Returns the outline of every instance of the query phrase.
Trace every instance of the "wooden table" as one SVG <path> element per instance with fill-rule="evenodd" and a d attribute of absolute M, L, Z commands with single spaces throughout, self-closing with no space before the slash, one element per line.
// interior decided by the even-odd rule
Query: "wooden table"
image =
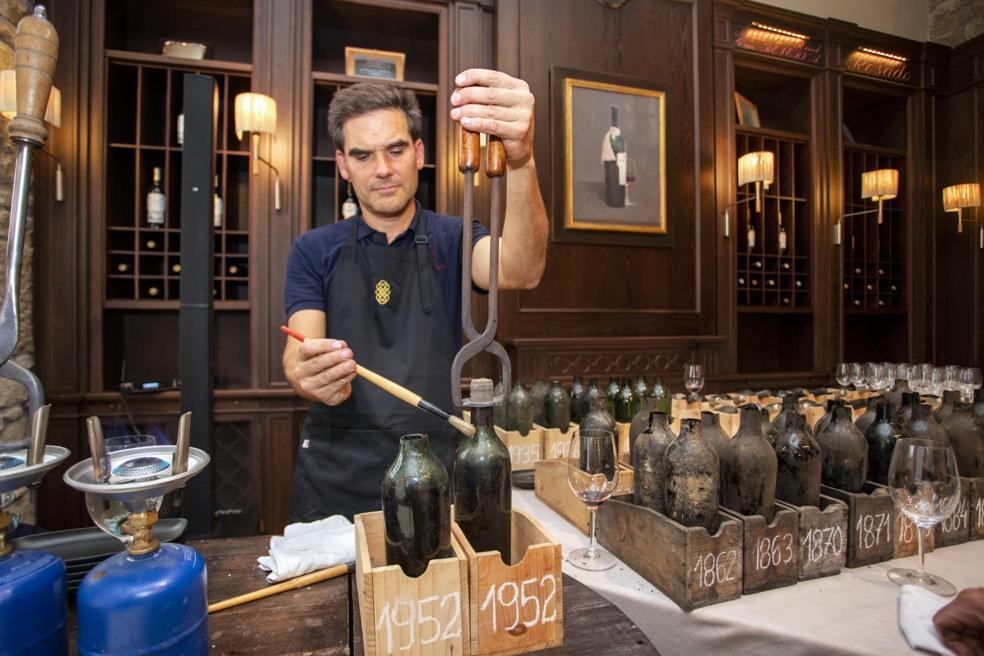
<path fill-rule="evenodd" d="M 217 655 L 309 655 L 363 654 L 360 622 L 355 583 L 350 575 L 301 589 L 280 594 L 219 612 L 209 616 L 210 653 Z M 640 630 L 616 607 L 583 585 L 564 575 L 564 646 L 539 653 L 550 654 L 603 654 L 614 656 L 637 654 L 659 654 Z M 257 569 L 256 558 L 266 553 L 269 537 L 200 540 L 187 543 L 205 556 L 208 573 L 208 601 L 212 603 L 265 587 L 265 573 Z"/>

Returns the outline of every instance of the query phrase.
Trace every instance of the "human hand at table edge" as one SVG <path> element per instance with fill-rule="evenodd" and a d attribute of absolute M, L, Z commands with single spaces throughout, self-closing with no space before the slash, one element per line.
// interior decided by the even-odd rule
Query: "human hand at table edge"
<path fill-rule="evenodd" d="M 284 372 L 293 389 L 302 397 L 331 406 L 337 405 L 348 399 L 352 391 L 351 381 L 356 377 L 356 364 L 353 353 L 345 341 L 324 336 L 324 313 L 312 310 L 297 311 L 290 318 L 287 326 L 308 337 L 303 343 L 288 337 L 283 357 Z"/>
<path fill-rule="evenodd" d="M 520 168 L 533 160 L 533 112 L 535 100 L 527 83 L 499 71 L 484 69 L 468 69 L 458 74 L 455 79 L 456 88 L 451 96 L 451 120 L 460 121 L 464 129 L 500 137 L 505 148 L 507 168 L 512 169 Z"/>

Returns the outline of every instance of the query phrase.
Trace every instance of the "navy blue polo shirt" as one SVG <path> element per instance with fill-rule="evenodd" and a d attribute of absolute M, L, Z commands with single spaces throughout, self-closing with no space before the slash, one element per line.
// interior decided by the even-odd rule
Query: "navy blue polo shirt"
<path fill-rule="evenodd" d="M 453 334 L 460 339 L 462 219 L 422 209 L 418 205 L 416 214 L 407 230 L 399 235 L 392 243 L 388 243 L 385 233 L 374 230 L 365 223 L 360 212 L 355 217 L 320 227 L 299 236 L 294 242 L 288 258 L 284 297 L 285 313 L 288 318 L 297 311 L 308 309 L 326 312 L 330 336 L 331 324 L 329 291 L 333 273 L 350 233 L 352 221 L 357 221 L 357 239 L 360 245 L 367 248 L 370 259 L 373 248 L 398 248 L 412 251 L 415 247 L 414 239 L 421 216 L 426 216 L 429 255 L 440 282 L 444 306 L 452 325 Z M 490 232 L 478 222 L 473 220 L 473 245 Z"/>

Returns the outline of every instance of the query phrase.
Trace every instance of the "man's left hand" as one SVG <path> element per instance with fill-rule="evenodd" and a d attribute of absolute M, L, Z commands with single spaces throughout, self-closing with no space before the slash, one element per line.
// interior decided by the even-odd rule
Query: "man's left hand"
<path fill-rule="evenodd" d="M 469 131 L 490 134 L 501 138 L 505 148 L 507 165 L 513 168 L 526 164 L 532 156 L 534 98 L 527 83 L 498 71 L 483 69 L 469 69 L 460 73 L 455 79 L 457 87 L 451 96 L 452 109 L 450 115 L 453 120 L 460 121 L 463 127 Z"/>

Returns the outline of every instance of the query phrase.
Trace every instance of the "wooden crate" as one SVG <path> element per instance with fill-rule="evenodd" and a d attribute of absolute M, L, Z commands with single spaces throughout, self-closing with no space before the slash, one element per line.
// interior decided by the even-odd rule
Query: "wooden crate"
<path fill-rule="evenodd" d="M 618 454 L 628 454 L 630 450 L 629 442 L 631 423 L 616 422 L 618 443 Z"/>
<path fill-rule="evenodd" d="M 578 428 L 577 424 L 571 423 L 567 431 L 563 432 L 557 428 L 552 428 L 544 427 L 534 424 L 534 427 L 541 431 L 541 448 L 540 453 L 541 459 L 548 460 L 552 460 L 567 457 L 570 446 L 570 440 Z"/>
<path fill-rule="evenodd" d="M 848 507 L 848 547 L 846 567 L 858 567 L 888 560 L 894 557 L 894 537 L 893 533 L 894 505 L 890 497 L 878 490 L 879 486 L 867 482 L 861 493 L 853 493 L 824 485 L 820 486 L 822 494 L 843 501 Z"/>
<path fill-rule="evenodd" d="M 517 654 L 551 648 L 563 644 L 563 596 L 561 548 L 534 518 L 518 510 L 512 510 L 512 565 L 504 564 L 499 551 L 475 552 L 456 523 L 452 529 L 467 558 L 468 570 L 470 633 L 470 654 L 483 656 Z"/>
<path fill-rule="evenodd" d="M 800 581 L 834 575 L 840 572 L 846 562 L 848 533 L 847 528 L 847 506 L 838 500 L 821 495 L 818 506 L 795 506 L 779 501 L 779 505 L 798 511 L 798 534 L 799 566 L 798 577 Z"/>
<path fill-rule="evenodd" d="M 954 511 L 934 527 L 934 539 L 936 547 L 943 547 L 963 543 L 969 540 L 971 511 L 972 506 L 971 493 L 972 484 L 968 478 L 960 477 L 960 499 Z"/>
<path fill-rule="evenodd" d="M 977 477 L 964 479 L 970 483 L 970 502 L 969 541 L 978 540 L 984 538 L 984 477 Z"/>
<path fill-rule="evenodd" d="M 894 546 L 893 557 L 898 558 L 910 556 L 918 554 L 918 537 L 916 525 L 893 504 L 893 542 Z M 933 551 L 935 540 L 935 532 L 924 532 L 923 541 L 923 547 L 925 552 Z"/>
<path fill-rule="evenodd" d="M 721 522 L 716 533 L 711 535 L 702 527 L 686 527 L 648 508 L 634 504 L 630 495 L 625 495 L 606 502 L 599 507 L 597 533 L 599 542 L 613 554 L 655 586 L 686 611 L 738 598 L 742 591 L 742 533 L 739 521 L 723 513 L 719 514 Z"/>
<path fill-rule="evenodd" d="M 568 480 L 567 462 L 561 460 L 546 460 L 535 463 L 535 494 L 539 499 L 586 535 L 589 531 L 589 512 L 583 501 L 577 497 L 571 489 Z M 619 479 L 615 495 L 631 494 L 633 490 L 633 470 L 620 464 Z"/>
<path fill-rule="evenodd" d="M 742 515 L 722 507 L 722 512 L 732 516 L 740 522 L 743 534 L 743 562 L 742 593 L 748 594 L 796 584 L 799 577 L 799 551 L 798 512 L 794 509 L 776 504 L 774 517 L 769 523 L 763 515 Z"/>
<path fill-rule="evenodd" d="M 382 511 L 355 515 L 356 545 L 356 573 L 364 647 L 366 656 L 390 654 L 423 656 L 466 653 L 470 643 L 468 568 L 465 552 L 452 535 L 453 557 L 432 560 L 424 574 L 416 578 L 407 577 L 398 565 L 386 565 L 384 527 Z"/>
<path fill-rule="evenodd" d="M 509 450 L 513 471 L 524 471 L 533 469 L 535 462 L 541 459 L 541 450 L 543 438 L 542 429 L 534 426 L 527 435 L 523 435 L 518 431 L 507 431 L 495 425 L 495 432 Z"/>

